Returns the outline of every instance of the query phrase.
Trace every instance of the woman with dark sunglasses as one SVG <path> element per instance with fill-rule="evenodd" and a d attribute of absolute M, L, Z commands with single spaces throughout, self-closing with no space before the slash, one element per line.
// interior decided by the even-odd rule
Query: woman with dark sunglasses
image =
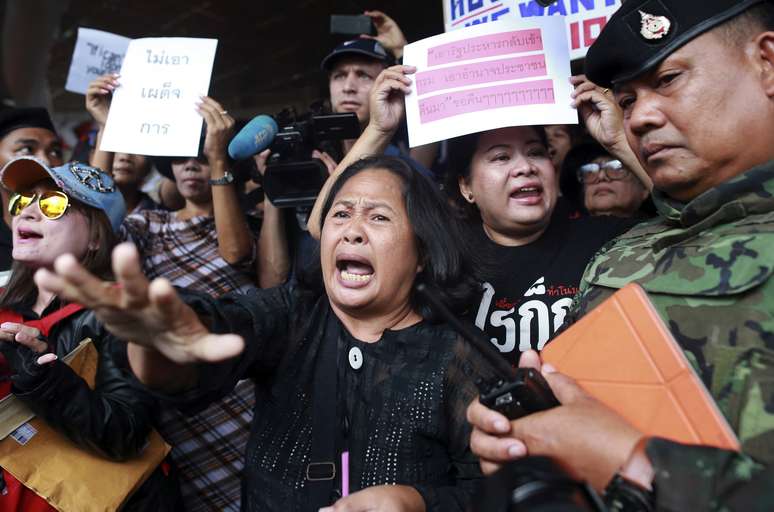
<path fill-rule="evenodd" d="M 135 388 L 118 362 L 126 360 L 126 349 L 97 323 L 92 312 L 77 304 L 67 303 L 39 288 L 31 276 L 40 268 L 52 268 L 56 256 L 71 253 L 85 266 L 107 279 L 111 278 L 110 254 L 116 240 L 115 233 L 124 215 L 124 203 L 111 178 L 98 169 L 76 163 L 51 168 L 34 158 L 20 158 L 7 163 L 0 176 L 3 185 L 12 192 L 8 210 L 12 217 L 13 261 L 11 278 L 0 294 L 0 398 L 12 392 L 37 415 L 78 445 L 112 459 L 123 460 L 140 454 L 147 442 L 156 400 Z M 158 470 L 130 500 L 124 510 L 177 510 L 179 497 L 176 481 Z M 6 470 L 0 473 L 0 510 L 32 512 L 55 510 L 46 500 L 25 487 Z M 59 358 L 74 350 L 84 338 L 92 338 L 99 353 L 94 390 Z M 62 492 L 68 492 L 68 478 L 62 474 Z"/>

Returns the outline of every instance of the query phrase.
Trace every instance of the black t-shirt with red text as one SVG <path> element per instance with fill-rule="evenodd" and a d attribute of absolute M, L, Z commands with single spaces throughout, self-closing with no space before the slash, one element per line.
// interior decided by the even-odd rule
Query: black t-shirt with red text
<path fill-rule="evenodd" d="M 476 228 L 474 249 L 479 248 L 488 264 L 484 272 L 481 298 L 478 306 L 469 312 L 470 318 L 478 328 L 484 330 L 487 337 L 511 363 L 517 364 L 520 353 L 529 349 L 541 350 L 563 324 L 585 268 L 592 257 L 606 242 L 626 231 L 638 221 L 630 219 L 583 216 L 560 198 L 553 213 L 549 226 L 539 239 L 529 244 L 516 247 L 502 246 L 491 241 L 481 227 Z"/>

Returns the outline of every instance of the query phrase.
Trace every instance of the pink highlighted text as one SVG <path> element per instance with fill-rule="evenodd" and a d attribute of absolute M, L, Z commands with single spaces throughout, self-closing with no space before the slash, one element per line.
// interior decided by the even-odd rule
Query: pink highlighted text
<path fill-rule="evenodd" d="M 420 123 L 423 124 L 463 114 L 494 109 L 521 106 L 543 104 L 555 104 L 555 98 L 553 80 L 542 80 L 493 86 L 457 92 L 439 94 L 431 97 L 419 100 Z"/>
<path fill-rule="evenodd" d="M 421 95 L 451 88 L 494 82 L 541 76 L 546 75 L 546 57 L 542 54 L 468 64 L 426 71 L 417 73 L 415 78 L 417 93 Z"/>

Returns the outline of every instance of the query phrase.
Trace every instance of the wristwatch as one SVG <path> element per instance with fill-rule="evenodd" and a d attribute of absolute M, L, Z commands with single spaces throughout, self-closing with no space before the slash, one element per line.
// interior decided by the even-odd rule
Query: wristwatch
<path fill-rule="evenodd" d="M 645 488 L 634 482 L 627 480 L 620 474 L 616 474 L 604 491 L 604 501 L 608 508 L 608 512 L 652 512 L 656 510 L 655 496 L 654 491 Z"/>
<path fill-rule="evenodd" d="M 214 179 L 209 180 L 210 185 L 225 185 L 230 184 L 234 182 L 234 176 L 229 171 L 225 171 L 224 176 L 220 178 Z"/>
<path fill-rule="evenodd" d="M 651 512 L 656 510 L 655 487 L 653 480 L 653 468 L 646 452 L 646 446 L 650 438 L 643 435 L 632 450 L 627 460 L 606 488 L 604 492 L 604 500 L 610 512 Z M 642 483 L 638 483 L 634 478 L 649 480 L 650 488 L 644 487 Z"/>

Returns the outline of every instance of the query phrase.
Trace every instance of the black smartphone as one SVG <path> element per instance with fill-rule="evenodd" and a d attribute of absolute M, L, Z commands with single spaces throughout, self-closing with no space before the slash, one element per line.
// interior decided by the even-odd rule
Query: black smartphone
<path fill-rule="evenodd" d="M 339 34 L 358 35 L 362 34 L 375 35 L 375 30 L 371 18 L 365 15 L 331 15 L 330 20 L 330 33 L 335 34 Z"/>

